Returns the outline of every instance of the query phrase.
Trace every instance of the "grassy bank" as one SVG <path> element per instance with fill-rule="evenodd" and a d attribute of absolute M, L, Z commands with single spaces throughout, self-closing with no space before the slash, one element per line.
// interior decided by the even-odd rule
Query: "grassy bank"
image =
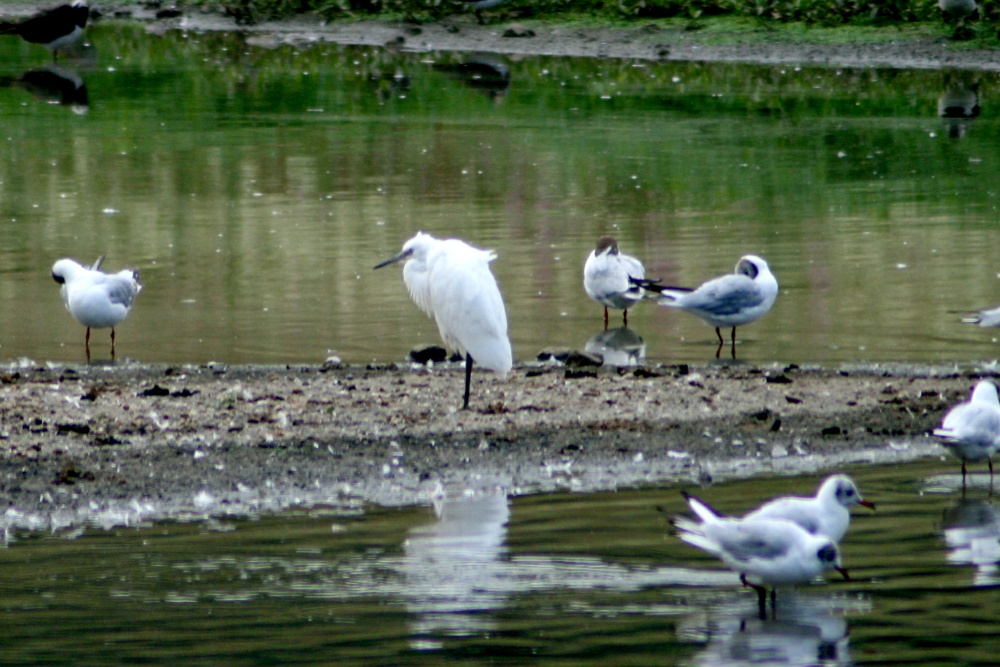
<path fill-rule="evenodd" d="M 809 27 L 862 26 L 896 27 L 924 23 L 941 24 L 943 18 L 935 0 L 509 0 L 489 11 L 490 18 L 581 20 L 617 22 L 662 19 L 677 19 L 685 21 L 691 29 L 700 29 L 715 17 L 740 17 L 754 20 L 777 29 L 789 24 Z M 253 22 L 302 13 L 318 13 L 329 19 L 378 17 L 430 21 L 470 12 L 470 3 L 463 0 L 222 0 L 226 10 L 244 22 Z M 1000 0 L 980 0 L 978 12 L 971 19 L 963 37 L 975 39 L 994 38 L 1000 19 Z M 190 4 L 208 4 L 208 0 L 201 0 Z"/>

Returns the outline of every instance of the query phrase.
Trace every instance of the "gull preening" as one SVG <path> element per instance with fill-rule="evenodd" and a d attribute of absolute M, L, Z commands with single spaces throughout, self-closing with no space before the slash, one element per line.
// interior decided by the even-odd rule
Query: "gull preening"
<path fill-rule="evenodd" d="M 733 273 L 710 280 L 696 289 L 664 286 L 651 281 L 640 280 L 632 282 L 658 295 L 654 297 L 660 305 L 680 309 L 695 315 L 714 327 L 719 340 L 718 357 L 725 342 L 721 331 L 721 327 L 731 327 L 732 354 L 735 359 L 736 328 L 755 321 L 770 311 L 778 293 L 778 284 L 766 261 L 755 255 L 746 255 L 739 260 Z"/>
<path fill-rule="evenodd" d="M 463 409 L 468 409 L 473 361 L 506 377 L 512 366 L 512 349 L 508 338 L 506 310 L 498 287 L 489 265 L 497 257 L 493 251 L 478 249 L 458 239 L 438 239 L 428 234 L 419 232 L 405 243 L 400 254 L 376 265 L 374 270 L 405 259 L 403 278 L 413 302 L 436 322 L 444 343 L 464 355 L 466 364 Z"/>
<path fill-rule="evenodd" d="M 645 271 L 641 262 L 634 257 L 620 253 L 616 239 L 606 235 L 597 241 L 596 247 L 587 258 L 584 268 L 584 288 L 589 297 L 604 306 L 604 328 L 608 328 L 608 308 L 623 310 L 623 323 L 626 327 L 628 310 L 643 299 L 644 290 L 632 282 L 645 279 Z"/>
<path fill-rule="evenodd" d="M 691 509 L 701 522 L 679 517 L 672 521 L 681 539 L 722 560 L 730 569 L 739 574 L 741 582 L 757 591 L 760 610 L 764 614 L 767 586 L 771 587 L 771 603 L 773 607 L 776 599 L 775 587 L 809 582 L 828 570 L 837 570 L 848 580 L 847 571 L 842 567 L 838 548 L 835 541 L 828 536 L 811 534 L 795 523 L 786 519 L 746 517 L 742 519 L 725 517 L 695 496 L 682 492 Z"/>
<path fill-rule="evenodd" d="M 992 455 L 996 453 L 1000 447 L 1000 400 L 996 384 L 989 380 L 980 380 L 974 388 L 970 400 L 954 406 L 945 416 L 940 427 L 933 431 L 933 435 L 944 438 L 942 444 L 954 455 L 962 461 L 962 479 L 964 487 L 966 479 L 966 462 L 974 463 L 986 460 L 988 464 L 991 482 L 993 477 Z"/>
<path fill-rule="evenodd" d="M 60 293 L 67 309 L 77 322 L 86 327 L 85 346 L 88 362 L 90 358 L 89 340 L 91 328 L 111 328 L 111 357 L 115 359 L 115 328 L 128 314 L 135 298 L 143 288 L 138 279 L 138 270 L 124 269 L 116 273 L 108 274 L 98 270 L 104 258 L 102 255 L 89 269 L 72 259 L 63 258 L 55 262 L 51 271 L 53 279 L 61 285 Z"/>
<path fill-rule="evenodd" d="M 786 496 L 770 501 L 744 516 L 744 519 L 784 519 L 794 522 L 811 534 L 825 536 L 839 544 L 846 533 L 850 522 L 849 508 L 854 505 L 861 505 L 874 510 L 876 505 L 863 499 L 854 482 L 847 475 L 837 474 L 825 479 L 813 497 Z"/>

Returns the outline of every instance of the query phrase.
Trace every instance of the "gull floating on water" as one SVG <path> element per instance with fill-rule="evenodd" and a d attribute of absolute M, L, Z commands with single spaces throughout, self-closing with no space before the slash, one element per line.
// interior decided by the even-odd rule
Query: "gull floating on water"
<path fill-rule="evenodd" d="M 502 297 L 489 265 L 497 256 L 493 251 L 478 249 L 458 239 L 439 239 L 419 231 L 415 236 L 406 242 L 400 254 L 376 265 L 374 270 L 405 259 L 403 277 L 413 302 L 435 321 L 445 344 L 465 355 L 466 365 L 463 410 L 468 408 L 473 361 L 506 377 L 512 366 L 512 352 L 507 333 L 507 317 Z"/>
<path fill-rule="evenodd" d="M 587 258 L 584 269 L 584 288 L 589 297 L 604 306 L 604 327 L 608 327 L 608 308 L 623 309 L 623 325 L 628 326 L 627 315 L 629 309 L 642 300 L 644 293 L 642 288 L 632 282 L 645 279 L 645 271 L 641 262 L 634 257 L 620 253 L 616 239 L 605 235 L 597 241 L 596 247 Z"/>
<path fill-rule="evenodd" d="M 657 294 L 654 298 L 660 305 L 683 310 L 695 315 L 714 327 L 719 340 L 718 356 L 725 341 L 721 332 L 721 327 L 731 327 L 732 353 L 735 358 L 736 327 L 753 322 L 769 312 L 778 294 L 778 284 L 766 261 L 756 255 L 746 255 L 740 259 L 733 273 L 710 280 L 696 289 L 664 286 L 645 280 L 632 280 L 633 283 Z"/>
<path fill-rule="evenodd" d="M 850 517 L 849 508 L 854 505 L 861 505 L 875 510 L 875 505 L 863 499 L 854 482 L 848 476 L 839 474 L 825 478 L 814 497 L 787 496 L 770 501 L 747 515 L 743 519 L 784 519 L 794 522 L 811 534 L 825 536 L 839 544 L 849 527 Z"/>
<path fill-rule="evenodd" d="M 142 289 L 138 279 L 138 271 L 127 269 L 111 274 L 103 273 L 99 269 L 104 258 L 102 255 L 90 269 L 71 259 L 61 259 L 55 262 L 51 271 L 53 279 L 62 286 L 60 292 L 65 306 L 75 320 L 86 327 L 85 345 L 88 362 L 90 358 L 89 340 L 91 328 L 111 328 L 111 356 L 115 358 L 115 328 L 128 314 L 135 298 Z"/>
<path fill-rule="evenodd" d="M 962 478 L 964 487 L 966 478 L 966 462 L 974 463 L 987 460 L 992 482 L 993 466 L 991 458 L 1000 447 L 1000 400 L 996 384 L 989 380 L 982 380 L 974 387 L 970 400 L 957 405 L 946 414 L 940 427 L 933 431 L 933 435 L 944 438 L 943 445 L 954 455 L 962 461 Z"/>
<path fill-rule="evenodd" d="M 840 555 L 836 543 L 827 536 L 810 534 L 796 523 L 785 519 L 763 518 L 727 518 L 693 495 L 682 492 L 691 509 L 699 519 L 700 523 L 684 518 L 672 520 L 680 538 L 722 560 L 729 568 L 738 573 L 743 584 L 757 591 L 760 610 L 764 612 L 767 586 L 771 586 L 771 604 L 775 604 L 775 586 L 794 585 L 809 582 L 828 570 L 835 569 L 847 579 L 848 575 L 841 565 Z"/>

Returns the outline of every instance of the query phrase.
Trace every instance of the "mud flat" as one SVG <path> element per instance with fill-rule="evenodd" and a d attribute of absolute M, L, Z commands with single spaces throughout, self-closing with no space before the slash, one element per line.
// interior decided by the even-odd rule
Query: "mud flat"
<path fill-rule="evenodd" d="M 243 515 L 304 504 L 424 504 L 442 493 L 502 491 L 513 494 L 559 490 L 594 491 L 648 483 L 706 484 L 714 480 L 758 474 L 794 474 L 865 462 L 891 463 L 945 454 L 927 435 L 950 405 L 964 398 L 980 372 L 943 368 L 878 367 L 831 371 L 742 364 L 649 367 L 637 370 L 570 368 L 557 364 L 518 366 L 505 381 L 487 372 L 474 374 L 472 410 L 459 410 L 463 370 L 453 367 L 386 366 L 375 368 L 176 366 L 42 366 L 26 361 L 0 371 L 0 490 L 6 506 L 4 527 L 52 530 L 84 524 L 127 525 L 151 519 Z"/>

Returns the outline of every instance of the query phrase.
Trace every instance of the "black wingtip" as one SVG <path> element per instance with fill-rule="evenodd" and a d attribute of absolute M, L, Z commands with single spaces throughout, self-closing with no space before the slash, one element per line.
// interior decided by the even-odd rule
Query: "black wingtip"
<path fill-rule="evenodd" d="M 694 500 L 711 512 L 715 516 L 721 518 L 726 518 L 726 515 L 720 512 L 699 497 L 682 489 L 681 493 L 685 500 L 689 502 Z"/>

